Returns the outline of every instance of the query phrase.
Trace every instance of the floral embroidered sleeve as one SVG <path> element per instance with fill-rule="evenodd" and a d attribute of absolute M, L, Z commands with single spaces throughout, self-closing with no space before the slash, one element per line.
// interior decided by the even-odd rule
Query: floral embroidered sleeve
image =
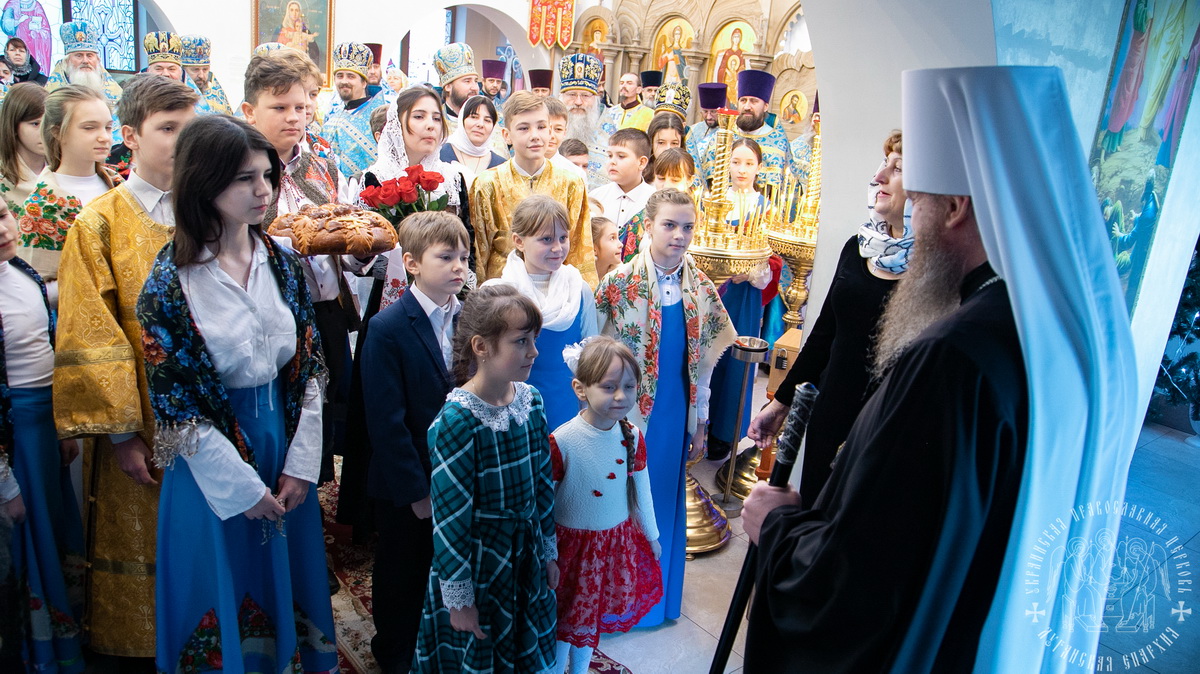
<path fill-rule="evenodd" d="M 21 247 L 57 251 L 62 249 L 68 231 L 82 207 L 82 203 L 74 196 L 60 196 L 44 183 L 39 183 L 35 189 L 26 200 L 23 207 L 24 213 L 19 222 L 20 243 Z"/>

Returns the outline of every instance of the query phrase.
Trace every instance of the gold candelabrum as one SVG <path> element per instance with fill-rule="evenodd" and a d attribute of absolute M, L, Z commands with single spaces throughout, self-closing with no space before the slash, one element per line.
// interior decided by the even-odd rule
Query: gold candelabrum
<path fill-rule="evenodd" d="M 730 157 L 735 136 L 734 128 L 737 116 L 734 111 L 722 110 L 718 113 L 718 128 L 714 139 L 715 149 L 713 183 L 707 195 L 694 194 L 700 215 L 689 251 L 698 266 L 718 285 L 735 275 L 748 273 L 769 258 L 772 252 L 767 240 L 767 228 L 770 212 L 768 204 L 756 199 L 752 208 L 739 208 L 736 224 L 731 225 L 727 218 L 734 205 L 728 195 L 730 184 Z"/>
<path fill-rule="evenodd" d="M 808 176 L 802 191 L 797 180 L 785 172 L 780 189 L 768 189 L 768 199 L 773 202 L 765 236 L 770 248 L 788 264 L 792 277 L 790 284 L 780 295 L 787 309 L 783 319 L 789 329 L 799 327 L 801 320 L 800 310 L 808 300 L 808 276 L 813 267 L 819 221 L 821 182 L 821 153 L 820 112 L 814 112 L 812 122 L 813 129 L 812 156 Z"/>

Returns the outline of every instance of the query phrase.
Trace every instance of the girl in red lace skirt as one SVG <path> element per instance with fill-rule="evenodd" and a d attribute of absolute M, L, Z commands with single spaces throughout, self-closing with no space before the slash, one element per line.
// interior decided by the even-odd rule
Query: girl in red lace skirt
<path fill-rule="evenodd" d="M 629 631 L 663 596 L 659 558 L 661 553 L 646 466 L 646 449 L 640 432 L 625 418 L 636 402 L 639 369 L 630 349 L 611 337 L 591 337 L 580 346 L 569 347 L 563 352 L 574 374 L 573 391 L 587 406 L 579 415 L 556 429 L 551 437 L 552 471 L 556 486 L 555 515 L 561 579 L 558 590 L 557 667 L 560 674 L 566 671 L 568 660 L 572 674 L 586 673 L 600 634 Z"/>

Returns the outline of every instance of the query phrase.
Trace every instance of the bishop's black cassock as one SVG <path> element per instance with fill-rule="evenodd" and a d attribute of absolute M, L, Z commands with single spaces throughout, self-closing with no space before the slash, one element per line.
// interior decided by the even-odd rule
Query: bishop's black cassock
<path fill-rule="evenodd" d="M 968 274 L 962 286 L 962 307 L 924 331 L 903 354 L 859 415 L 812 510 L 781 506 L 766 517 L 760 538 L 756 590 L 749 617 L 745 663 L 746 674 L 765 672 L 970 672 L 1003 562 L 1023 470 L 1028 422 L 1028 394 L 1024 363 L 1006 286 L 986 263 Z"/>

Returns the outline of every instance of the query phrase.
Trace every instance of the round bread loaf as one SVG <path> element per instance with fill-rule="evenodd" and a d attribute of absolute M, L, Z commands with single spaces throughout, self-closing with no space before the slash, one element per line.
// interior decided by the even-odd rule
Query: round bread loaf
<path fill-rule="evenodd" d="M 346 204 L 327 204 L 318 206 L 309 204 L 302 207 L 298 212 L 281 215 L 272 222 L 268 229 L 270 235 L 288 237 L 291 241 L 294 249 L 301 255 L 329 254 L 333 255 L 348 254 L 361 258 L 395 249 L 397 242 L 396 231 L 389 221 L 379 214 L 372 211 L 356 209 Z"/>

